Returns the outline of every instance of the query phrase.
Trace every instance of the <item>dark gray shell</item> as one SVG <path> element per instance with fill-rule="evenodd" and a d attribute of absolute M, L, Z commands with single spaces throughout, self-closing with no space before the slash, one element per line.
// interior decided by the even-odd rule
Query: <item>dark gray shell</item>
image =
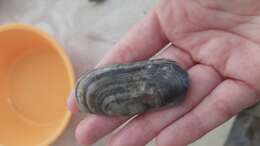
<path fill-rule="evenodd" d="M 181 102 L 186 95 L 189 85 L 189 80 L 187 72 L 184 70 L 173 61 L 165 59 L 158 59 L 156 60 L 151 60 L 138 62 L 127 64 L 119 64 L 97 69 L 81 77 L 77 84 L 76 91 L 76 98 L 81 111 L 97 114 L 110 115 L 115 115 L 132 116 L 146 111 L 152 109 Z"/>

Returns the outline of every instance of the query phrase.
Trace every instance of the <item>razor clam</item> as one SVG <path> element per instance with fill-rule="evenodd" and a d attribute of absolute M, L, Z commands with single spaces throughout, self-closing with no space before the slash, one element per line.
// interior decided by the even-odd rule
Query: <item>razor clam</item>
<path fill-rule="evenodd" d="M 154 109 L 168 105 L 174 105 L 183 101 L 188 90 L 189 84 L 189 80 L 187 72 L 178 65 L 177 65 L 175 61 L 164 59 L 157 59 L 153 60 L 149 60 L 125 64 L 118 64 L 96 69 L 82 76 L 77 83 L 76 90 L 76 96 L 77 102 L 81 111 L 97 114 L 116 116 L 131 116 L 142 113 L 149 110 Z"/>

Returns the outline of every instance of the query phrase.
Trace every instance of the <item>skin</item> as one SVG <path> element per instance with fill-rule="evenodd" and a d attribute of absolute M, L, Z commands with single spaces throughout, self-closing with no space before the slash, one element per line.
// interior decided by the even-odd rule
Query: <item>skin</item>
<path fill-rule="evenodd" d="M 108 143 L 109 146 L 143 146 L 155 137 L 158 146 L 185 146 L 195 141 L 223 123 L 239 112 L 259 101 L 260 83 L 260 0 L 231 0 L 227 1 L 223 0 L 161 0 L 142 21 L 135 26 L 118 42 L 113 50 L 99 63 L 98 67 L 116 63 L 131 62 L 139 60 L 148 59 L 161 50 L 164 46 L 170 42 L 174 44 L 155 57 L 160 58 L 168 58 L 176 61 L 184 68 L 188 71 L 191 81 L 191 86 L 188 93 L 186 101 L 180 106 L 174 108 L 153 112 L 149 112 L 141 115 L 128 122 L 114 134 L 112 136 Z M 76 137 L 79 143 L 90 145 L 94 143 L 104 136 L 108 134 L 121 125 L 126 122 L 127 118 L 119 117 L 106 117 L 90 115 L 79 124 L 76 133 Z M 68 103 L 68 107 L 72 112 L 77 113 L 78 109 L 73 96 L 70 96 Z"/>

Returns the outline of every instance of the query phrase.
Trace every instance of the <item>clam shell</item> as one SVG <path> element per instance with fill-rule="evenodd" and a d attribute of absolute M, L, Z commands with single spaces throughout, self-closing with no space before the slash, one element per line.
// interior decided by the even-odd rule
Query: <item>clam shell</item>
<path fill-rule="evenodd" d="M 168 105 L 174 105 L 182 102 L 185 98 L 189 85 L 189 78 L 187 72 L 173 61 L 165 59 L 158 59 L 154 60 L 150 60 L 137 62 L 126 64 L 118 64 L 96 69 L 82 76 L 77 83 L 76 94 L 77 102 L 81 111 L 97 114 L 117 116 L 131 116 L 142 113 L 149 110 L 154 109 Z"/>

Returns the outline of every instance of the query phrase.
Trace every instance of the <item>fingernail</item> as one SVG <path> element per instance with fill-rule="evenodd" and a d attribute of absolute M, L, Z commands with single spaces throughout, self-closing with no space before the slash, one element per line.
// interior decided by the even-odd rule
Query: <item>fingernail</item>
<path fill-rule="evenodd" d="M 89 130 L 88 121 L 85 117 L 85 119 L 81 121 L 79 125 L 77 127 L 75 133 L 76 138 L 78 143 L 82 144 L 83 145 L 89 145 L 93 144 L 91 138 L 91 134 L 87 133 L 91 131 L 95 132 L 93 130 Z"/>
<path fill-rule="evenodd" d="M 73 113 L 75 113 L 79 112 L 79 109 L 77 104 L 76 101 L 75 96 L 74 92 L 75 94 L 74 90 L 70 95 L 67 102 L 68 109 Z"/>

